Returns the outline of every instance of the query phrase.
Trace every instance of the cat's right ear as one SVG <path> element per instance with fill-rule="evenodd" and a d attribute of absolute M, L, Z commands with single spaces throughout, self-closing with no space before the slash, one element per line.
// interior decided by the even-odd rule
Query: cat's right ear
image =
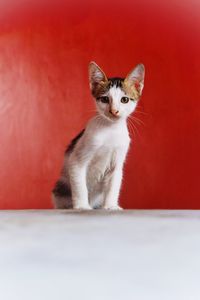
<path fill-rule="evenodd" d="M 90 88 L 93 95 L 96 94 L 95 91 L 98 90 L 102 89 L 107 84 L 108 80 L 105 74 L 101 69 L 96 63 L 92 61 L 89 65 L 89 78 Z"/>

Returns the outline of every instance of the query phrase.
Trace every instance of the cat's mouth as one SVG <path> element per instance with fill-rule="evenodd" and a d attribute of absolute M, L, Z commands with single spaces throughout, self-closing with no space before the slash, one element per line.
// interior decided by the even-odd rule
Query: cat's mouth
<path fill-rule="evenodd" d="M 119 120 L 120 118 L 121 120 L 121 116 L 119 115 L 114 115 L 108 112 L 103 112 L 105 113 L 99 112 L 99 114 L 107 120 L 111 122 L 115 122 Z"/>
<path fill-rule="evenodd" d="M 108 115 L 109 117 L 110 118 L 116 120 L 120 118 L 120 116 L 119 112 L 116 114 L 113 113 L 109 111 Z"/>
<path fill-rule="evenodd" d="M 113 120 L 117 120 L 121 117 L 119 115 L 115 116 L 116 115 L 111 115 L 110 113 L 109 118 Z"/>
<path fill-rule="evenodd" d="M 104 115 L 106 116 L 105 117 L 110 120 L 114 122 L 115 121 L 119 120 L 121 116 L 119 115 L 113 115 L 112 113 L 108 113 Z"/>

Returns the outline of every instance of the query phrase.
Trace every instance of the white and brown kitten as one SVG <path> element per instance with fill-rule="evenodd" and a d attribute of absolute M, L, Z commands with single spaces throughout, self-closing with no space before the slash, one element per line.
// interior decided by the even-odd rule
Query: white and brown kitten
<path fill-rule="evenodd" d="M 101 208 L 114 210 L 121 209 L 119 205 L 119 196 L 122 178 L 123 166 L 129 146 L 130 139 L 127 127 L 127 118 L 135 109 L 138 101 L 141 95 L 144 84 L 144 68 L 143 64 L 139 64 L 129 73 L 125 79 L 121 78 L 108 78 L 96 63 L 92 62 L 89 65 L 89 79 L 91 92 L 96 101 L 97 113 L 88 123 L 85 129 L 80 132 L 72 141 L 65 153 L 64 165 L 60 177 L 55 186 L 52 193 L 55 208 L 65 208 L 84 209 Z"/>

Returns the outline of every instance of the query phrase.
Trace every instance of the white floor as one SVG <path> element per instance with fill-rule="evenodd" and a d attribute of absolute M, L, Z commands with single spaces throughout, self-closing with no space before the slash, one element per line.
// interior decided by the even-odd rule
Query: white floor
<path fill-rule="evenodd" d="M 186 300 L 200 299 L 200 211 L 127 211 L 112 213 L 100 211 L 88 212 L 80 212 L 48 210 L 44 211 L 0 211 L 0 300 L 49 300 L 53 299 L 60 300 L 89 299 L 96 300 L 128 299 L 135 300 L 166 300 Z"/>

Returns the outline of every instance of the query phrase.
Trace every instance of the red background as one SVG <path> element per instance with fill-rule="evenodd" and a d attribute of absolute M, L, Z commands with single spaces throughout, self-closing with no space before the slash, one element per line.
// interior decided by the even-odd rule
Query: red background
<path fill-rule="evenodd" d="M 200 33 L 199 8 L 198 1 L 145 1 L 139 0 L 131 1 L 123 0 L 120 4 L 116 1 L 48 1 L 48 4 L 40 1 L 21 1 L 5 0 L 0 3 L 0 183 L 0 209 L 29 208 L 51 208 L 50 193 L 61 167 L 65 148 L 74 135 L 82 129 L 89 117 L 93 114 L 94 104 L 89 90 L 87 68 L 90 60 L 96 61 L 109 76 L 124 76 L 138 63 L 143 62 L 146 67 L 146 76 L 144 93 L 136 115 L 145 125 L 135 123 L 137 130 L 132 136 L 132 143 L 125 169 L 125 175 L 121 198 L 121 205 L 126 208 L 200 208 L 199 156 L 200 152 L 200 66 L 199 62 L 200 44 L 199 39 Z"/>

